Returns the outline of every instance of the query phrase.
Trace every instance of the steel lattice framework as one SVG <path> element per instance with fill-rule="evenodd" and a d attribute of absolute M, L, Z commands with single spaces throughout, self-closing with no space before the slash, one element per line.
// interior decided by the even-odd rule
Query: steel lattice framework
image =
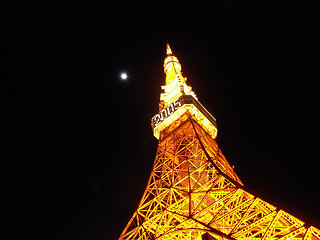
<path fill-rule="evenodd" d="M 243 184 L 220 150 L 209 127 L 202 124 L 201 119 L 192 109 L 193 105 L 189 103 L 189 105 L 178 106 L 170 115 L 167 112 L 162 121 L 170 121 L 159 135 L 159 142 L 154 164 L 146 189 L 136 211 L 120 236 L 119 240 L 141 240 L 154 239 L 165 240 L 169 239 L 200 240 L 206 235 L 207 239 L 252 239 L 320 239 L 320 230 L 312 226 L 307 227 L 304 222 L 284 211 L 272 205 L 251 193 Z M 153 125 L 155 129 L 163 123 L 159 121 Z M 171 101 L 166 102 L 161 108 L 170 106 Z M 186 106 L 183 111 L 179 110 Z M 181 85 L 186 83 L 181 81 Z"/>

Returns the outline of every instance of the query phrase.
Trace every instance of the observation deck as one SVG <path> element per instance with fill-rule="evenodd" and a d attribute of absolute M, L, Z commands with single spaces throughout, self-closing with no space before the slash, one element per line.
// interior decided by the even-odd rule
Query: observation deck
<path fill-rule="evenodd" d="M 175 100 L 165 108 L 163 109 L 151 119 L 151 124 L 154 136 L 158 139 L 160 138 L 160 133 L 183 115 L 188 112 L 190 113 L 201 127 L 214 139 L 216 138 L 217 134 L 217 128 L 216 119 L 204 108 L 202 104 L 198 101 L 191 95 L 182 95 Z"/>

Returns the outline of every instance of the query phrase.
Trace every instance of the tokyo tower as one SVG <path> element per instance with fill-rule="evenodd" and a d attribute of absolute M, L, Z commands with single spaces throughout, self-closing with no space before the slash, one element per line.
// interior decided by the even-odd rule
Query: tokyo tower
<path fill-rule="evenodd" d="M 180 64 L 167 43 L 167 55 L 164 61 L 164 71 L 166 75 L 164 90 L 160 97 L 159 112 L 151 120 L 154 135 L 159 141 L 153 168 L 146 188 L 137 209 L 121 234 L 119 240 L 163 240 L 246 239 L 293 239 L 297 240 L 314 239 L 320 239 L 320 230 L 312 226 L 308 226 L 302 221 L 285 211 L 254 195 L 251 190 L 245 187 L 224 156 L 215 140 L 217 133 L 216 119 L 208 112 L 198 100 L 192 89 L 186 82 L 186 78 L 182 74 Z"/>

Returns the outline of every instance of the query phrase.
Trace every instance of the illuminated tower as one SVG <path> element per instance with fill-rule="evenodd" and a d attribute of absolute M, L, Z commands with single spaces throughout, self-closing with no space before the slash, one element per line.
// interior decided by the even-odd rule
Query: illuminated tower
<path fill-rule="evenodd" d="M 186 84 L 186 79 L 181 72 L 181 66 L 177 58 L 173 54 L 168 44 L 167 46 L 167 56 L 164 62 L 164 69 L 166 76 L 164 91 L 160 97 L 160 111 L 152 119 L 152 126 L 154 135 L 159 141 L 158 147 L 152 171 L 147 186 L 137 209 L 122 233 L 119 239 L 123 240 L 136 239 L 142 240 L 151 239 L 166 240 L 235 239 L 320 239 L 320 230 L 311 226 L 306 226 L 304 222 L 258 197 L 245 187 L 220 150 L 215 140 L 217 133 L 216 120 L 199 102 L 191 87 Z"/>

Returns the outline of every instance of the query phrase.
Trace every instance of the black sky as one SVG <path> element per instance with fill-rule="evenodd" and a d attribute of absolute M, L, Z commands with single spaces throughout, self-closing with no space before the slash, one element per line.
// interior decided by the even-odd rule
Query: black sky
<path fill-rule="evenodd" d="M 5 223 L 0 239 L 116 239 L 135 210 L 146 185 L 156 152 L 157 141 L 152 135 L 150 120 L 157 111 L 161 86 L 164 82 L 163 63 L 165 56 L 165 42 L 169 42 L 200 102 L 216 117 L 219 131 L 217 141 L 228 160 L 244 183 L 263 198 L 320 228 L 318 156 L 319 143 L 318 104 L 318 78 L 315 35 L 316 30 L 314 6 L 303 2 L 292 2 L 235 0 L 179 2 L 165 1 L 116 1 L 102 4 L 94 1 L 0 1 L 1 61 L 0 79 L 1 99 L 1 177 L 2 219 Z M 120 81 L 119 74 L 125 70 L 130 78 L 126 81 Z"/>

